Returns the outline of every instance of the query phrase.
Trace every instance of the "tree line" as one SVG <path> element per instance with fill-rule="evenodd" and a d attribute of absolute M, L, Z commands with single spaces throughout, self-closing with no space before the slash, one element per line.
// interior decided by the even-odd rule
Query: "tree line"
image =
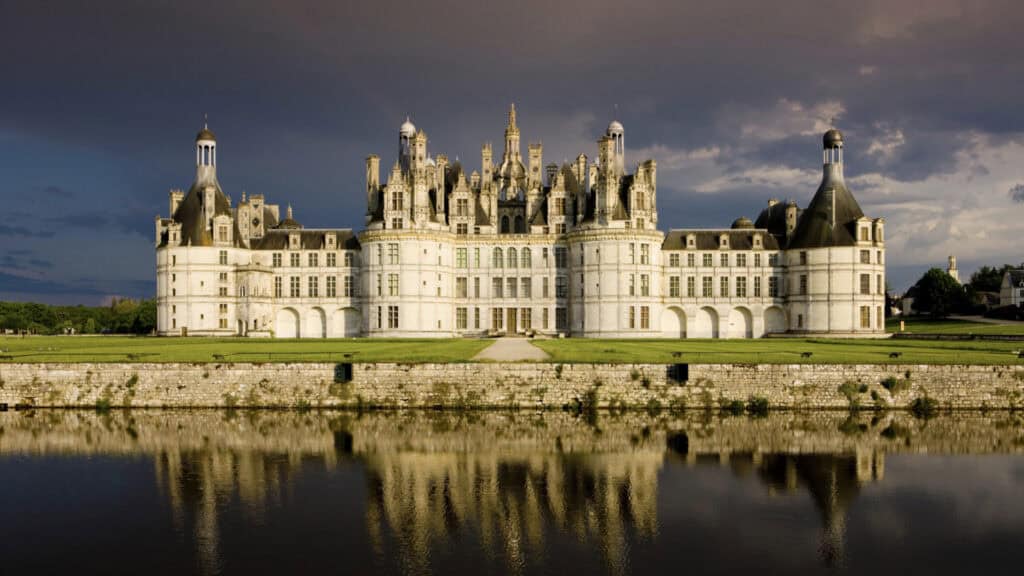
<path fill-rule="evenodd" d="M 0 331 L 13 331 L 17 333 L 43 334 L 47 335 L 72 333 L 85 334 L 101 334 L 105 333 L 126 334 L 149 334 L 156 331 L 156 300 L 114 299 L 109 306 L 92 307 L 86 306 L 59 306 L 36 303 L 0 302 Z"/>
<path fill-rule="evenodd" d="M 1000 266 L 983 266 L 972 274 L 968 282 L 962 285 L 955 280 L 945 271 L 939 268 L 930 268 L 903 296 L 914 298 L 913 307 L 916 312 L 936 317 L 945 317 L 951 314 L 981 314 L 998 317 L 1017 317 L 1018 311 L 989 306 L 984 297 L 985 293 L 999 293 L 1004 275 L 1008 270 L 1022 268 L 1024 264 L 1017 266 L 1006 264 Z"/>

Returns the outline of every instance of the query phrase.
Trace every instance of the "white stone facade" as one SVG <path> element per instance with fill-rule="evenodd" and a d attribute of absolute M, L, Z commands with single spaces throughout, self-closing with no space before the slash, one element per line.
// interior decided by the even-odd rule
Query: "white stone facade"
<path fill-rule="evenodd" d="M 842 135 L 833 129 L 825 135 L 823 183 L 806 209 L 772 200 L 755 222 L 741 217 L 728 228 L 659 231 L 655 161 L 642 161 L 631 175 L 624 170 L 624 127 L 614 121 L 600 140 L 596 163 L 581 155 L 564 165 L 543 165 L 541 144 L 529 144 L 527 164 L 522 163 L 515 107 L 510 108 L 502 156 L 495 160 L 490 143 L 482 147 L 480 170 L 467 174 L 459 162 L 428 155 L 426 134 L 407 121 L 400 127 L 398 158 L 382 184 L 378 156 L 367 158 L 367 209 L 365 229 L 357 235 L 346 229 L 306 229 L 261 196 L 253 195 L 232 206 L 216 179 L 216 139 L 205 127 L 196 139 L 197 178 L 188 193 L 170 192 L 170 216 L 156 221 L 158 332 L 163 335 L 282 337 L 442 337 L 497 334 L 535 334 L 591 337 L 746 338 L 775 333 L 870 335 L 884 332 L 884 221 L 865 217 L 842 180 Z"/>

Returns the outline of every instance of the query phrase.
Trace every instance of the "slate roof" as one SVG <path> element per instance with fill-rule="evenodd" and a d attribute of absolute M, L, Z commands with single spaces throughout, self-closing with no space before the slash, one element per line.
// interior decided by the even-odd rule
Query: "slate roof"
<path fill-rule="evenodd" d="M 787 248 L 800 249 L 856 245 L 855 222 L 865 216 L 851 193 L 841 179 L 825 178 L 808 206 L 798 219 L 797 225 L 789 242 Z"/>
<path fill-rule="evenodd" d="M 776 238 L 763 229 L 745 229 L 741 230 L 725 229 L 695 230 L 679 229 L 673 229 L 667 233 L 662 245 L 662 250 L 686 250 L 686 239 L 689 234 L 695 234 L 696 246 L 691 250 L 719 250 L 720 235 L 725 234 L 729 235 L 729 250 L 753 250 L 753 238 L 756 232 L 761 232 L 763 249 L 768 250 L 779 250 L 780 246 Z"/>
<path fill-rule="evenodd" d="M 212 235 L 203 219 L 203 212 L 202 199 L 204 187 L 194 183 L 170 219 L 181 225 L 181 245 L 200 246 L 210 246 L 214 244 Z M 214 216 L 225 215 L 229 216 L 233 215 L 229 202 L 220 187 L 219 183 L 214 182 Z M 240 245 L 240 234 L 235 221 L 233 237 L 235 247 Z M 161 240 L 161 245 L 167 245 L 166 233 Z"/>
<path fill-rule="evenodd" d="M 313 230 L 290 230 L 277 229 L 269 231 L 261 238 L 252 240 L 251 249 L 256 250 L 281 250 L 289 248 L 289 235 L 294 232 L 299 234 L 301 250 L 316 250 L 323 249 L 326 244 L 325 236 L 329 233 L 337 234 L 338 247 L 344 249 L 358 249 L 360 245 L 357 236 L 349 229 Z"/>

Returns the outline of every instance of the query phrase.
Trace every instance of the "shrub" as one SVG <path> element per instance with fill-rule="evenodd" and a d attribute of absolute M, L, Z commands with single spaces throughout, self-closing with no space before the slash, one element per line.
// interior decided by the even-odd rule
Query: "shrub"
<path fill-rule="evenodd" d="M 901 380 L 893 376 L 890 376 L 883 380 L 879 383 L 892 394 L 898 394 L 909 389 L 910 385 L 909 380 Z"/>
<path fill-rule="evenodd" d="M 722 406 L 722 410 L 729 413 L 734 415 L 738 415 L 743 413 L 744 407 L 743 402 L 739 400 L 733 400 L 729 401 L 723 402 Z"/>
<path fill-rule="evenodd" d="M 641 374 L 640 373 L 637 369 L 633 368 L 630 373 L 630 380 L 635 381 L 639 379 Z"/>
<path fill-rule="evenodd" d="M 769 410 L 769 401 L 763 397 L 751 397 L 748 401 L 746 406 L 747 410 L 751 415 L 760 416 L 766 415 Z"/>
<path fill-rule="evenodd" d="M 934 415 L 938 408 L 938 402 L 932 398 L 926 397 L 918 397 L 913 400 L 910 405 L 910 410 L 915 417 L 922 418 L 929 418 Z"/>

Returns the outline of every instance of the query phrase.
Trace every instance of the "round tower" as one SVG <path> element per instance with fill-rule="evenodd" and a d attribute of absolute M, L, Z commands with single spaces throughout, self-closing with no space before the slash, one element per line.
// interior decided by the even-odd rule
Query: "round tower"
<path fill-rule="evenodd" d="M 400 126 L 399 135 L 399 161 L 403 172 L 410 170 L 412 150 L 412 140 L 416 134 L 416 128 L 407 115 L 405 122 Z"/>
<path fill-rule="evenodd" d="M 216 139 L 214 134 L 204 121 L 204 128 L 197 134 L 195 143 L 197 172 L 196 181 L 197 184 L 212 184 L 216 182 Z"/>

